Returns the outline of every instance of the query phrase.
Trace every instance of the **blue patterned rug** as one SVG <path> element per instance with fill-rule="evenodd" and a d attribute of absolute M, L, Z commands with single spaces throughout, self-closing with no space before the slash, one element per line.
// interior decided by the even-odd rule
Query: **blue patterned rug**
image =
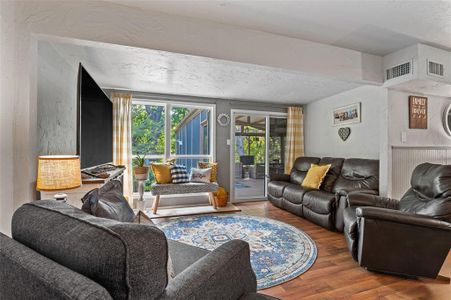
<path fill-rule="evenodd" d="M 233 239 L 239 239 L 247 241 L 250 245 L 251 253 L 251 263 L 257 278 L 258 289 L 268 288 L 283 283 L 296 277 L 308 270 L 313 264 L 317 256 L 317 250 L 314 241 L 304 232 L 288 224 L 267 218 L 236 214 L 234 215 L 208 215 L 180 218 L 158 224 L 159 228 L 163 230 L 168 238 L 209 250 L 213 250 L 222 244 Z"/>

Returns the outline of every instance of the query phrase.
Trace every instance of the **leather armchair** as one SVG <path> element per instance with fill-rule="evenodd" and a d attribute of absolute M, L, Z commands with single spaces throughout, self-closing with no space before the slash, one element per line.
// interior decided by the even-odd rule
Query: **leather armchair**
<path fill-rule="evenodd" d="M 370 270 L 410 277 L 416 277 L 421 276 L 433 278 L 437 277 L 439 271 L 450 250 L 451 242 L 451 165 L 441 165 L 426 163 L 416 167 L 411 177 L 411 187 L 399 201 L 394 199 L 361 193 L 352 193 L 347 196 L 348 206 L 344 212 L 344 230 L 346 241 L 354 259 L 362 266 Z"/>

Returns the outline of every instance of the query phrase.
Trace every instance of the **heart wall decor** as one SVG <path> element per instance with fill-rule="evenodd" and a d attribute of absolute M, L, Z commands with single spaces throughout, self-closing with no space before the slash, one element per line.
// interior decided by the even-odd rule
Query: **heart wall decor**
<path fill-rule="evenodd" d="M 343 141 L 346 141 L 350 135 L 351 133 L 351 129 L 348 127 L 342 127 L 344 128 L 339 128 L 338 133 L 338 134 Z"/>

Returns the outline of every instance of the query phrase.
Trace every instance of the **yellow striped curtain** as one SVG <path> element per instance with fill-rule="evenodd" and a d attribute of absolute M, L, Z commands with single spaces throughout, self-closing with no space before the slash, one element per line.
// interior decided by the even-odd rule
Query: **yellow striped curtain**
<path fill-rule="evenodd" d="M 287 133 L 285 155 L 285 173 L 289 174 L 296 158 L 304 155 L 304 144 L 303 121 L 303 107 L 288 107 L 287 128 Z"/>
<path fill-rule="evenodd" d="M 133 201 L 132 195 L 133 193 L 132 179 L 133 181 L 132 172 L 132 156 L 131 133 L 131 119 L 132 95 L 128 93 L 112 93 L 113 109 L 113 163 L 117 165 L 122 165 L 126 166 L 123 180 L 124 190 L 124 195 L 132 205 Z"/>

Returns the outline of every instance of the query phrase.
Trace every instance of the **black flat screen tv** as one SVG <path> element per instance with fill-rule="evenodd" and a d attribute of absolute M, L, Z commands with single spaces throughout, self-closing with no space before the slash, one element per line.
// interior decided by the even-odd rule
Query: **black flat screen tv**
<path fill-rule="evenodd" d="M 78 95 L 77 99 L 78 103 L 77 110 L 77 153 L 80 157 L 81 163 L 81 168 L 87 168 L 107 163 L 113 162 L 113 106 L 111 101 L 82 65 L 80 63 L 78 77 Z"/>

